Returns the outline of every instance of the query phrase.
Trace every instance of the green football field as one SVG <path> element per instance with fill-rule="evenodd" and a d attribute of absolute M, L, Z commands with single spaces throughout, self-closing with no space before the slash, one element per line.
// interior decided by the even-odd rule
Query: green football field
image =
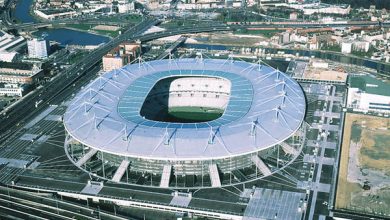
<path fill-rule="evenodd" d="M 210 121 L 218 118 L 223 114 L 223 110 L 221 109 L 214 108 L 196 107 L 173 107 L 168 109 L 168 114 L 172 117 L 177 120 L 200 121 Z"/>

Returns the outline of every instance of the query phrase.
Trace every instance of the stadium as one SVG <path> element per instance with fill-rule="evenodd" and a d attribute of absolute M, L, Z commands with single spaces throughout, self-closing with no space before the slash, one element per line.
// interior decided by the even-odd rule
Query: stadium
<path fill-rule="evenodd" d="M 306 130 L 303 121 L 305 115 L 306 103 L 304 94 L 298 83 L 283 73 L 266 65 L 253 64 L 242 61 L 194 58 L 196 59 L 180 59 L 158 60 L 133 64 L 103 74 L 79 92 L 69 105 L 63 119 L 66 132 L 65 151 L 70 160 L 78 167 L 93 176 L 110 181 L 143 186 L 182 189 L 219 187 L 245 183 L 269 176 L 292 163 L 301 152 Z"/>

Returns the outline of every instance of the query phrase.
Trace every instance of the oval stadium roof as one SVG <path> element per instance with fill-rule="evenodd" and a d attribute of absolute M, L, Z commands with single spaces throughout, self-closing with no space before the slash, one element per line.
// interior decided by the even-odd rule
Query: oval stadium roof
<path fill-rule="evenodd" d="M 300 126 L 304 118 L 306 105 L 303 91 L 297 82 L 286 75 L 270 67 L 240 61 L 209 59 L 180 59 L 178 60 L 158 60 L 144 63 L 128 65 L 120 69 L 105 73 L 87 86 L 77 95 L 69 106 L 64 116 L 64 124 L 67 131 L 73 138 L 86 145 L 104 152 L 125 156 L 149 159 L 174 160 L 201 160 L 227 158 L 246 154 L 268 148 L 283 141 L 292 135 Z M 158 81 L 164 78 L 178 76 L 209 76 L 220 77 L 230 80 L 232 84 L 229 103 L 221 117 L 212 121 L 195 123 L 173 123 L 148 120 L 139 115 L 143 103 L 149 92 Z"/>

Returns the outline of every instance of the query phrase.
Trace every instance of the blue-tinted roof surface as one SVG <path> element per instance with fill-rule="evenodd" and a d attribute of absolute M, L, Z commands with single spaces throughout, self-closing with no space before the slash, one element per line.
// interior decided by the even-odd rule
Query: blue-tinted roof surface
<path fill-rule="evenodd" d="M 125 119 L 137 123 L 141 123 L 146 126 L 165 128 L 167 127 L 172 128 L 189 128 L 202 127 L 206 128 L 223 125 L 234 121 L 242 117 L 247 113 L 251 106 L 253 95 L 253 90 L 251 82 L 243 77 L 231 73 L 219 71 L 198 71 L 184 70 L 180 72 L 176 71 L 166 71 L 155 73 L 160 77 L 151 79 L 149 75 L 138 78 L 129 86 L 121 97 L 118 104 L 118 113 Z M 223 115 L 219 118 L 213 121 L 209 122 L 194 123 L 193 125 L 183 127 L 183 123 L 171 123 L 167 122 L 153 123 L 142 117 L 139 113 L 142 107 L 143 103 L 151 88 L 160 80 L 164 78 L 176 76 L 201 76 L 207 76 L 222 77 L 234 82 L 236 81 L 240 84 L 233 85 L 231 89 L 231 97 L 227 107 Z"/>
<path fill-rule="evenodd" d="M 301 125 L 305 114 L 306 103 L 302 89 L 297 82 L 286 75 L 270 67 L 240 61 L 207 59 L 179 59 L 177 60 L 159 60 L 138 64 L 134 64 L 103 74 L 77 94 L 69 106 L 64 116 L 64 124 L 66 129 L 74 139 L 88 146 L 102 151 L 125 156 L 150 159 L 177 160 L 198 160 L 226 158 L 250 153 L 269 148 L 283 141 L 295 133 Z M 147 120 L 140 116 L 140 110 L 145 99 L 152 87 L 160 80 L 172 76 L 211 76 L 225 78 L 231 82 L 231 93 L 229 102 L 222 117 L 212 121 L 197 123 L 172 123 Z"/>

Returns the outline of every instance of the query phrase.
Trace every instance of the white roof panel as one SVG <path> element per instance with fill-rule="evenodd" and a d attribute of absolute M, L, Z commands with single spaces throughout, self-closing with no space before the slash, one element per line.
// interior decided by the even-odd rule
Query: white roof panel
<path fill-rule="evenodd" d="M 180 59 L 178 60 L 158 60 L 145 63 L 128 65 L 120 69 L 105 73 L 87 86 L 77 95 L 69 106 L 64 116 L 64 123 L 67 131 L 77 140 L 90 147 L 106 152 L 125 156 L 149 159 L 192 160 L 198 160 L 224 158 L 246 154 L 271 147 L 291 136 L 301 126 L 305 113 L 305 98 L 302 90 L 298 83 L 286 75 L 268 66 L 261 66 L 240 61 L 208 59 Z M 161 79 L 173 76 L 204 76 L 221 77 L 230 80 L 232 85 L 229 103 L 223 115 L 219 118 L 209 122 L 191 123 L 174 123 L 154 121 L 143 118 L 139 113 L 146 97 L 154 85 Z"/>

